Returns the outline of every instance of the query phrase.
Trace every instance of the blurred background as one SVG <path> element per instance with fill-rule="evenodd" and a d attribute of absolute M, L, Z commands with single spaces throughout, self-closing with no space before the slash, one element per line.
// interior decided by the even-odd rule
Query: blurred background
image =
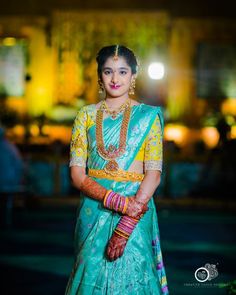
<path fill-rule="evenodd" d="M 0 294 L 63 294 L 73 263 L 73 236 L 77 209 L 79 201 L 78 192 L 71 186 L 68 166 L 71 129 L 77 111 L 84 105 L 98 102 L 101 98 L 98 93 L 95 56 L 98 50 L 105 45 L 122 44 L 132 49 L 140 61 L 140 71 L 137 81 L 135 97 L 138 101 L 162 107 L 165 119 L 164 142 L 164 167 L 161 184 L 155 195 L 159 218 L 162 246 L 170 294 L 235 294 L 235 229 L 236 134 L 236 13 L 230 1 L 219 2 L 208 0 L 197 0 L 123 1 L 114 2 L 103 0 L 97 2 L 90 0 L 86 2 L 72 0 L 24 1 L 9 0 L 1 4 L 0 15 L 0 211 L 1 224 L 0 237 L 0 267 L 1 279 Z M 202 283 L 195 279 L 195 271 L 209 263 L 213 277 Z"/>

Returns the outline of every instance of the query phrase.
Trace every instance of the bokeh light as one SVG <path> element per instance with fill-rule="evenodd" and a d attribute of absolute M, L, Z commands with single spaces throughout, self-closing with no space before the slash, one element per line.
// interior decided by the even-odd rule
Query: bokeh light
<path fill-rule="evenodd" d="M 154 62 L 150 64 L 148 68 L 148 74 L 150 78 L 154 80 L 158 80 L 163 79 L 163 78 L 165 74 L 165 69 L 163 64 L 159 62 Z"/>

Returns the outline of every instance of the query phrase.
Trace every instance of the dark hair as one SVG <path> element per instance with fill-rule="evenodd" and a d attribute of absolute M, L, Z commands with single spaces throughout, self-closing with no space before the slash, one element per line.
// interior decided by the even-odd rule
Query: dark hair
<path fill-rule="evenodd" d="M 100 49 L 100 50 L 97 55 L 96 60 L 98 65 L 97 70 L 98 76 L 100 79 L 102 72 L 102 68 L 108 58 L 114 56 L 117 51 L 117 55 L 121 57 L 124 57 L 127 63 L 131 68 L 132 74 L 136 74 L 137 72 L 138 64 L 137 59 L 133 52 L 128 48 L 122 45 L 112 45 L 110 46 L 106 46 Z"/>

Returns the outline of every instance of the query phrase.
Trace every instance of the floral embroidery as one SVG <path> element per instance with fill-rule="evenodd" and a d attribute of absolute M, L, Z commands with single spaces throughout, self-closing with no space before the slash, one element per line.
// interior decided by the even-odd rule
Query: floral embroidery
<path fill-rule="evenodd" d="M 88 146 L 87 139 L 86 121 L 87 121 L 86 107 L 82 107 L 79 111 L 75 119 L 72 131 L 72 135 L 70 149 L 70 166 L 79 166 L 86 167 L 87 153 L 87 144 Z"/>
<path fill-rule="evenodd" d="M 144 155 L 145 171 L 148 170 L 157 170 L 162 171 L 162 156 L 163 152 L 162 143 L 162 131 L 159 116 L 157 116 L 153 124 L 145 142 L 145 151 Z"/>
<path fill-rule="evenodd" d="M 91 215 L 92 211 L 91 208 L 85 208 L 85 211 L 86 215 Z"/>

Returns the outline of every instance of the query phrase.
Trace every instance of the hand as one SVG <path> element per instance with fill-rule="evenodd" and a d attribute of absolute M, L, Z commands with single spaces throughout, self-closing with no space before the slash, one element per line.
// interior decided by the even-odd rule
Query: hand
<path fill-rule="evenodd" d="M 148 209 L 147 205 L 144 203 L 138 202 L 135 197 L 129 197 L 129 201 L 127 210 L 126 211 L 125 215 L 127 215 L 131 217 L 139 219 Z"/>
<path fill-rule="evenodd" d="M 109 241 L 106 252 L 109 260 L 113 261 L 122 256 L 126 245 L 128 240 L 120 236 L 115 233 L 114 233 Z"/>

